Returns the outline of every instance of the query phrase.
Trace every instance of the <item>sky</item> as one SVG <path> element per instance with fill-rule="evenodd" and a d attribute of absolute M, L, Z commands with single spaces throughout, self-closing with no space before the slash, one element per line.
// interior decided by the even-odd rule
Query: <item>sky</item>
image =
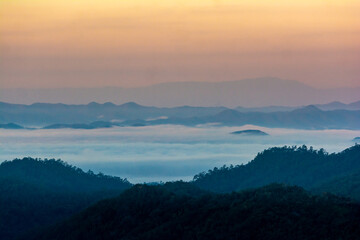
<path fill-rule="evenodd" d="M 98 0 L 0 0 L 0 88 L 23 88 L 102 87 L 107 86 L 138 87 L 164 82 L 191 81 L 206 81 L 217 82 L 262 77 L 275 77 L 299 81 L 312 86 L 322 88 L 351 87 L 360 86 L 360 0 L 236 0 Z"/>

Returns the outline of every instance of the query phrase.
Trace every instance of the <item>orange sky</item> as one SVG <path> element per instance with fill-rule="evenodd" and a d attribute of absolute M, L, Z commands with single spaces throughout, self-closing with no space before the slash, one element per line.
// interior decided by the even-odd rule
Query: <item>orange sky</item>
<path fill-rule="evenodd" d="M 79 87 L 122 86 L 127 87 L 147 85 L 161 82 L 182 81 L 216 81 L 239 80 L 245 78 L 270 76 L 296 80 L 318 87 L 360 86 L 360 1 L 348 0 L 279 0 L 275 1 L 265 0 L 224 1 L 218 0 L 173 0 L 64 0 L 60 1 L 46 0 L 0 0 L 0 88 L 23 87 Z"/>

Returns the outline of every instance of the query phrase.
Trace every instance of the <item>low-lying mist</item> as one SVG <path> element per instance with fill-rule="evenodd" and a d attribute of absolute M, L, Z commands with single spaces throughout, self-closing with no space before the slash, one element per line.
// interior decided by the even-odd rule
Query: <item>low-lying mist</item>
<path fill-rule="evenodd" d="M 329 152 L 338 152 L 354 144 L 352 139 L 360 135 L 360 131 L 338 130 L 313 130 L 273 129 L 254 126 L 232 127 L 201 126 L 197 128 L 171 125 L 162 125 L 160 126 L 136 127 L 118 127 L 106 129 L 82 130 L 67 129 L 51 130 L 0 130 L 0 161 L 10 160 L 27 156 L 43 158 L 59 158 L 84 170 L 90 169 L 97 172 L 125 177 L 133 183 L 144 182 L 178 180 L 190 180 L 197 173 L 216 167 L 233 164 L 234 165 L 246 163 L 254 158 L 258 152 L 270 147 L 288 145 L 310 145 L 317 149 L 322 148 Z M 247 129 L 259 129 L 271 135 L 268 136 L 245 136 L 229 134 L 232 132 Z"/>

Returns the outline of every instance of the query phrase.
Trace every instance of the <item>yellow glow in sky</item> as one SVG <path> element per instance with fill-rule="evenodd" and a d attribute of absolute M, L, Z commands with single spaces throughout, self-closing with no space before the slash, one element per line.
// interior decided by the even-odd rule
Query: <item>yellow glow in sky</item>
<path fill-rule="evenodd" d="M 61 1 L 43 0 L 0 0 L 0 87 L 59 87 L 138 86 L 171 81 L 215 81 L 238 80 L 244 78 L 270 76 L 298 80 L 311 85 L 328 87 L 345 86 L 360 86 L 360 1 L 348 0 L 298 0 L 292 1 L 286 0 L 218 1 L 202 0 L 198 1 L 140 0 L 127 1 L 123 0 L 65 0 Z"/>

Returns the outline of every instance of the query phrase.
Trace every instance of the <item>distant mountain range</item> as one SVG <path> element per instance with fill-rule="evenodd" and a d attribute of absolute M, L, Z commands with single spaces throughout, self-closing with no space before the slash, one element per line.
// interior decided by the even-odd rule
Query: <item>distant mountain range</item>
<path fill-rule="evenodd" d="M 150 105 L 166 107 L 170 107 L 186 105 L 195 106 L 224 106 L 233 108 L 238 106 L 251 107 L 268 106 L 266 105 L 279 106 L 287 105 L 290 106 L 300 106 L 312 104 L 324 104 L 332 101 L 351 102 L 359 100 L 360 87 L 356 88 L 342 88 L 326 89 L 326 86 L 322 89 L 315 88 L 296 81 L 284 80 L 276 78 L 257 78 L 255 79 L 246 79 L 238 81 L 218 82 L 179 82 L 158 84 L 144 87 L 130 88 L 113 87 L 101 88 L 76 88 L 54 89 L 0 89 L 0 101 L 16 103 L 26 103 L 43 102 L 56 103 L 60 102 L 70 104 L 85 104 L 92 101 L 103 102 L 113 102 L 117 104 L 132 101 L 145 105 Z"/>
<path fill-rule="evenodd" d="M 268 113 L 258 112 L 250 112 L 242 113 L 235 110 L 225 110 L 212 116 L 185 118 L 176 118 L 160 119 L 146 122 L 149 124 L 178 124 L 192 126 L 203 124 L 216 123 L 220 125 L 231 126 L 240 126 L 248 124 L 267 127 L 285 128 L 304 129 L 360 129 L 360 111 L 339 110 L 327 111 L 323 111 L 312 105 L 288 112 L 272 112 Z"/>
<path fill-rule="evenodd" d="M 170 108 L 163 108 L 143 106 L 133 102 L 129 102 L 121 105 L 116 105 L 110 102 L 102 104 L 92 102 L 85 105 L 71 105 L 61 104 L 37 103 L 30 105 L 13 104 L 0 102 L 0 123 L 8 123 L 12 122 L 24 125 L 34 125 L 41 126 L 60 123 L 65 124 L 83 123 L 87 124 L 98 121 L 104 121 L 118 123 L 127 120 L 133 120 L 137 119 L 146 120 L 152 120 L 171 117 L 199 117 L 213 115 L 227 109 L 224 107 L 194 107 L 186 106 Z"/>
<path fill-rule="evenodd" d="M 360 110 L 360 101 L 353 102 L 349 104 L 345 104 L 341 102 L 336 101 L 331 103 L 323 104 L 317 104 L 313 105 L 320 109 L 325 111 L 338 110 Z M 304 107 L 304 106 L 291 107 L 289 106 L 269 106 L 263 107 L 247 108 L 239 106 L 240 107 L 235 108 L 235 110 L 242 112 L 275 112 L 292 111 L 299 108 Z"/>
<path fill-rule="evenodd" d="M 17 124 L 12 123 L 8 123 L 6 124 L 0 124 L 0 128 L 5 129 L 22 129 L 25 128 Z"/>
<path fill-rule="evenodd" d="M 114 126 L 116 125 L 110 122 L 96 121 L 98 122 L 93 122 L 89 124 L 54 124 L 43 127 L 43 129 L 60 129 L 64 128 L 81 129 L 88 129 L 105 128 L 109 128 Z"/>
<path fill-rule="evenodd" d="M 170 108 L 148 107 L 131 102 L 120 105 L 116 105 L 112 103 L 107 103 L 101 104 L 93 102 L 86 105 L 76 105 L 37 103 L 30 105 L 25 105 L 4 103 L 0 103 L 0 128 L 16 129 L 23 128 L 31 128 L 35 126 L 48 129 L 70 128 L 81 129 L 85 129 L 106 128 L 116 126 L 138 126 L 168 124 L 174 124 L 190 126 L 195 126 L 201 124 L 213 124 L 231 126 L 240 126 L 248 124 L 269 127 L 287 128 L 308 129 L 360 129 L 360 101 L 349 104 L 333 103 L 322 105 L 311 105 L 292 109 L 288 109 L 277 107 L 269 107 L 250 109 L 247 111 L 238 111 L 239 108 L 231 109 L 224 107 L 196 107 L 186 106 Z M 337 109 L 337 107 L 344 107 L 344 109 Z M 271 111 L 277 109 L 278 111 Z"/>

